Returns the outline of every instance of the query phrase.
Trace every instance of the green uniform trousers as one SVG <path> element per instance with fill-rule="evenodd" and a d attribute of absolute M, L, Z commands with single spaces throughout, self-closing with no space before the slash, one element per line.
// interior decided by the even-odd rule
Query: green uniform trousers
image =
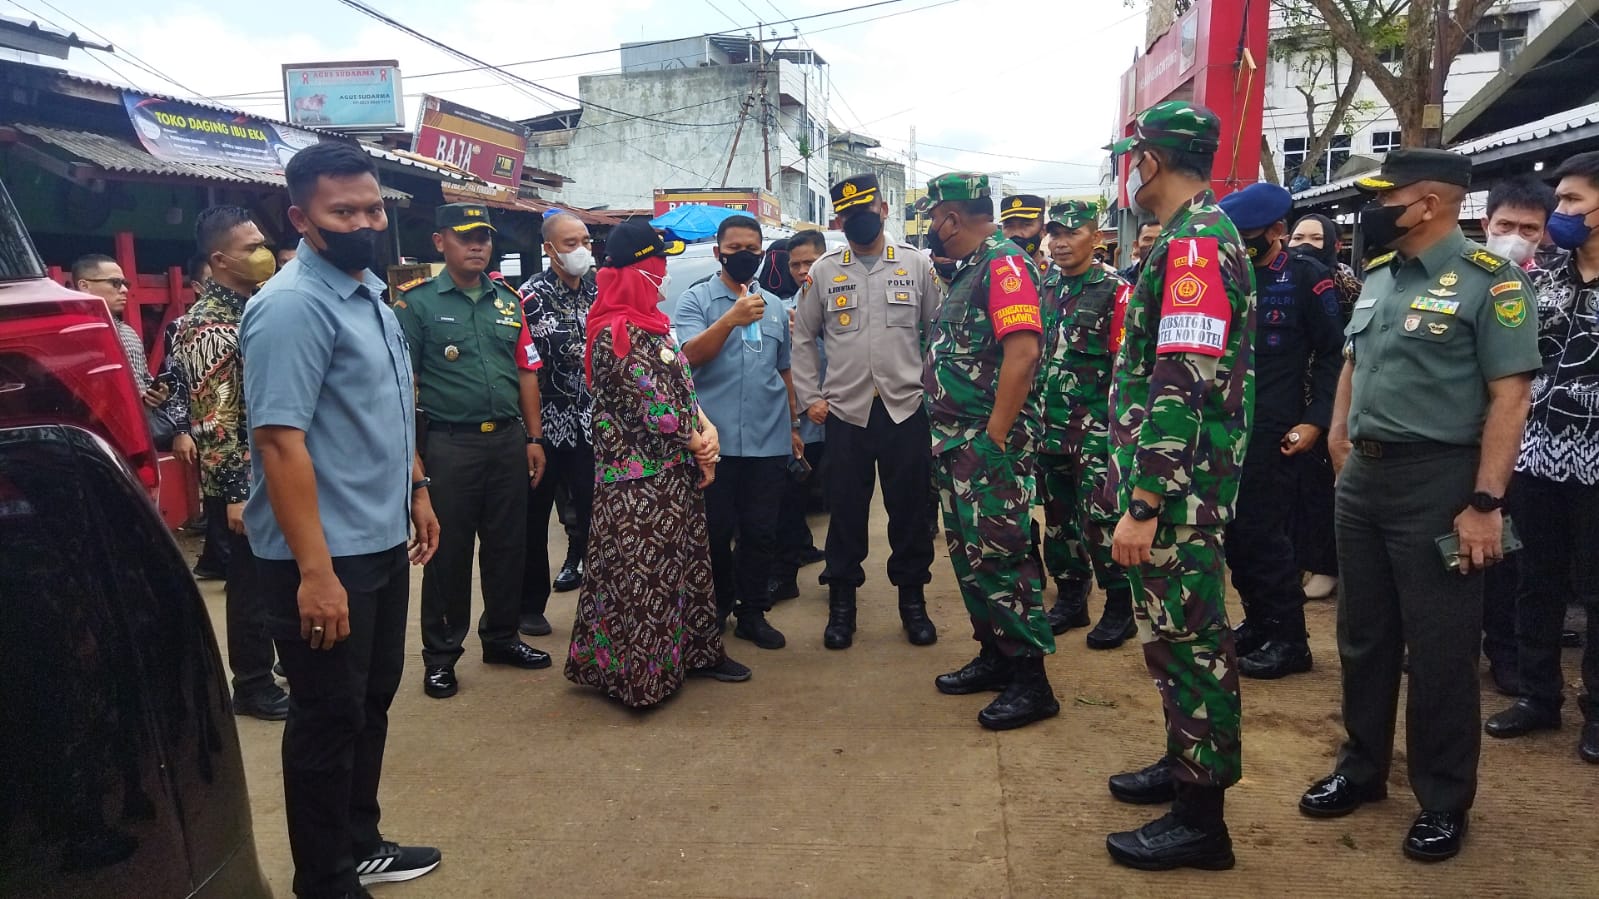
<path fill-rule="evenodd" d="M 993 644 L 1005 657 L 1038 656 L 1055 652 L 1054 638 L 1041 606 L 1041 573 L 1036 558 L 1029 551 L 1030 512 L 1035 492 L 1034 457 L 1027 453 L 999 448 L 983 433 L 972 442 L 940 454 L 935 462 L 948 549 L 965 605 L 972 620 L 974 640 Z"/>
<path fill-rule="evenodd" d="M 1149 672 L 1161 694 L 1167 733 L 1167 751 L 1176 779 L 1202 786 L 1228 788 L 1241 776 L 1241 708 L 1234 638 L 1226 616 L 1222 528 L 1161 523 L 1155 533 L 1151 562 L 1127 570 L 1135 599 L 1134 610 Z"/>
<path fill-rule="evenodd" d="M 1081 457 L 1058 454 L 1039 454 L 1038 459 L 1040 501 L 1044 511 L 1043 561 L 1048 574 L 1055 579 L 1086 580 L 1092 575 L 1102 591 L 1126 581 L 1125 572 L 1112 560 L 1111 545 L 1115 516 L 1098 514 L 1094 498 L 1102 489 L 1108 473 L 1108 463 L 1102 453 L 1092 457 L 1086 453 Z"/>

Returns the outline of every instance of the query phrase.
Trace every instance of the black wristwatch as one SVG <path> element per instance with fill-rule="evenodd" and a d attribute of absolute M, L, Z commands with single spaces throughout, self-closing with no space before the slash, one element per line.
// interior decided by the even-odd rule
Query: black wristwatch
<path fill-rule="evenodd" d="M 526 441 L 528 445 L 534 445 L 547 446 L 543 437 L 535 437 L 529 436 Z"/>
<path fill-rule="evenodd" d="M 1128 513 L 1135 521 L 1145 522 L 1155 519 L 1159 514 L 1160 509 L 1140 499 L 1134 498 L 1130 503 Z"/>
<path fill-rule="evenodd" d="M 1470 507 L 1481 513 L 1487 513 L 1504 508 L 1504 501 L 1502 497 L 1497 497 L 1483 491 L 1477 491 L 1472 494 L 1468 503 Z"/>
<path fill-rule="evenodd" d="M 422 477 L 424 478 L 412 482 L 412 491 L 414 492 L 429 487 L 431 483 L 431 477 Z"/>

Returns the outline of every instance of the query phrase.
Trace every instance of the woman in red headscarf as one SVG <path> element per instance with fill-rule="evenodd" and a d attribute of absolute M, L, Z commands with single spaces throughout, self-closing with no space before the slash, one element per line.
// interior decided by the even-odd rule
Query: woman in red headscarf
<path fill-rule="evenodd" d="M 609 261 L 597 276 L 598 296 L 587 318 L 587 370 L 594 403 L 591 438 L 595 453 L 596 483 L 583 581 L 565 674 L 570 681 L 594 687 L 630 707 L 649 707 L 671 696 L 691 674 L 727 681 L 747 681 L 751 671 L 726 656 L 717 619 L 702 489 L 714 479 L 719 450 L 716 432 L 699 408 L 688 367 L 659 307 L 666 279 L 666 245 L 645 222 L 618 226 L 608 241 Z"/>

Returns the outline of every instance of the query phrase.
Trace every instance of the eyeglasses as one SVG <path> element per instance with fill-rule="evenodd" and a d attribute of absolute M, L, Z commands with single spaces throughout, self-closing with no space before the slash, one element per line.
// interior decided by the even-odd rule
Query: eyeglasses
<path fill-rule="evenodd" d="M 109 284 L 116 289 L 120 289 L 130 286 L 131 282 L 127 279 L 122 277 L 111 277 L 109 278 L 84 278 L 79 280 L 87 281 L 93 283 L 105 283 Z"/>

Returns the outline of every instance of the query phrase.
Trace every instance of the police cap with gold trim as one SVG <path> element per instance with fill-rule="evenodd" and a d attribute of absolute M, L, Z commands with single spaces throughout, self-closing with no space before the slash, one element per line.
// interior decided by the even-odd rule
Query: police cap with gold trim
<path fill-rule="evenodd" d="M 840 214 L 855 207 L 876 203 L 879 199 L 879 181 L 876 175 L 871 173 L 865 173 L 850 177 L 832 186 L 830 193 L 834 214 Z"/>
<path fill-rule="evenodd" d="M 1025 220 L 1030 221 L 1039 219 L 1043 217 L 1046 202 L 1042 196 L 1024 194 L 1008 196 L 1002 201 L 1000 219 L 1002 223 L 1015 220 Z"/>

